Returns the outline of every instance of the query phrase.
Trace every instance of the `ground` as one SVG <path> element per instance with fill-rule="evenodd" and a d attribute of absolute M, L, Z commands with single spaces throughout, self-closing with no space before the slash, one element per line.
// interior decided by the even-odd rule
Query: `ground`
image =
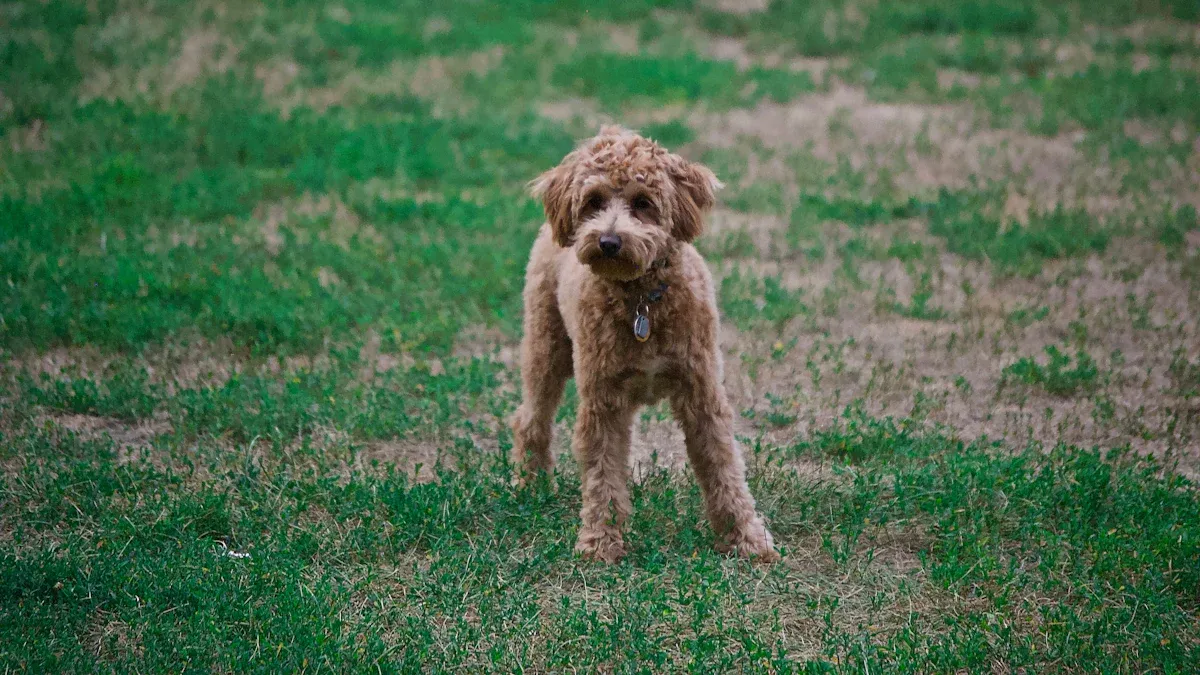
<path fill-rule="evenodd" d="M 383 1 L 251 3 L 0 1 L 0 662 L 6 672 L 337 670 L 964 672 L 1190 672 L 1200 658 L 1200 10 L 1192 1 L 824 0 L 442 3 Z M 662 406 L 645 410 L 637 424 L 635 506 L 627 561 L 608 567 L 572 555 L 579 506 L 577 471 L 565 448 L 575 408 L 573 389 L 559 414 L 559 472 L 525 488 L 512 487 L 507 419 L 517 405 L 521 274 L 542 214 L 523 186 L 606 120 L 634 127 L 713 169 L 727 184 L 700 244 L 718 280 L 727 375 L 754 492 L 786 558 L 769 567 L 717 555 L 677 429 Z"/>

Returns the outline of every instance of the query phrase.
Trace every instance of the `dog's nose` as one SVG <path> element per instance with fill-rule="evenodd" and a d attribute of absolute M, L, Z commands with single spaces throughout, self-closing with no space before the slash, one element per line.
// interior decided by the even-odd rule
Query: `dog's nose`
<path fill-rule="evenodd" d="M 605 234 L 600 237 L 598 244 L 603 254 L 607 257 L 615 257 L 620 250 L 621 246 L 621 240 L 619 236 L 614 234 Z"/>

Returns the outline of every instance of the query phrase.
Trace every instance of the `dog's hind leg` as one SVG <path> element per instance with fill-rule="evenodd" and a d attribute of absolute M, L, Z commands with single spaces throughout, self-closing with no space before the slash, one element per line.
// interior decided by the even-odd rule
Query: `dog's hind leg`
<path fill-rule="evenodd" d="M 715 376 L 702 368 L 690 376 L 671 398 L 673 412 L 683 429 L 689 461 L 695 472 L 704 497 L 707 515 L 719 539 L 718 547 L 722 550 L 734 550 L 741 556 L 756 556 L 763 560 L 772 561 L 779 559 L 771 536 L 757 512 L 746 481 L 744 460 L 734 438 L 732 409 L 728 402 L 723 388 Z"/>
<path fill-rule="evenodd" d="M 523 401 L 516 413 L 513 422 L 514 442 L 512 456 L 518 481 L 522 481 L 539 471 L 550 470 L 554 462 L 550 447 L 554 417 L 567 381 L 572 375 L 572 346 L 557 306 L 554 294 L 543 288 L 526 289 L 526 304 L 524 322 L 524 335 L 521 347 L 521 362 Z"/>

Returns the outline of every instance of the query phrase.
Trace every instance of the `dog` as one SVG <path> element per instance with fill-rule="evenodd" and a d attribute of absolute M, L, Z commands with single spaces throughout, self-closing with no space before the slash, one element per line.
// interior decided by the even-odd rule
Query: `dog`
<path fill-rule="evenodd" d="M 576 377 L 579 400 L 572 450 L 580 465 L 582 488 L 581 524 L 575 550 L 584 557 L 613 563 L 625 555 L 623 528 L 633 510 L 628 489 L 631 433 L 636 409 L 666 398 L 685 435 L 687 455 L 702 490 L 707 516 L 718 537 L 718 549 L 765 562 L 780 558 L 746 483 L 744 461 L 734 435 L 734 415 L 723 387 L 723 364 L 718 342 L 719 318 L 711 274 L 691 242 L 702 233 L 704 213 L 711 208 L 721 183 L 709 168 L 690 161 L 623 127 L 607 125 L 530 184 L 532 196 L 542 200 L 546 218 L 533 245 L 526 273 L 521 361 L 523 400 L 513 419 L 513 458 L 520 482 L 554 466 L 550 446 L 554 416 L 568 378 Z"/>

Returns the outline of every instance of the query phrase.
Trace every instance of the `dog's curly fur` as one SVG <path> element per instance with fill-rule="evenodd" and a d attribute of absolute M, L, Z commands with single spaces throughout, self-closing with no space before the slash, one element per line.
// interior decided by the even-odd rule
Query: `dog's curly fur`
<path fill-rule="evenodd" d="M 714 191 L 722 185 L 709 169 L 672 154 L 654 142 L 622 128 L 609 125 L 531 183 L 532 194 L 543 199 L 547 221 L 533 245 L 524 294 L 524 338 L 522 344 L 523 401 L 513 421 L 515 463 L 523 478 L 553 466 L 550 446 L 553 418 L 567 380 L 575 375 L 580 399 L 572 448 L 581 466 L 583 503 L 576 550 L 587 557 L 613 562 L 625 554 L 622 529 L 631 512 L 628 462 L 633 418 L 638 406 L 667 398 L 685 434 L 687 454 L 701 486 L 709 518 L 719 538 L 719 548 L 766 560 L 778 559 L 771 537 L 756 509 L 745 479 L 744 462 L 733 434 L 733 413 L 722 384 L 722 360 L 718 345 L 718 314 L 711 275 L 691 241 L 702 232 L 702 215 L 714 202 Z M 661 300 L 647 305 L 652 333 L 644 343 L 634 338 L 632 324 L 638 303 L 666 283 Z M 619 250 L 614 252 L 612 235 L 619 237 Z"/>

